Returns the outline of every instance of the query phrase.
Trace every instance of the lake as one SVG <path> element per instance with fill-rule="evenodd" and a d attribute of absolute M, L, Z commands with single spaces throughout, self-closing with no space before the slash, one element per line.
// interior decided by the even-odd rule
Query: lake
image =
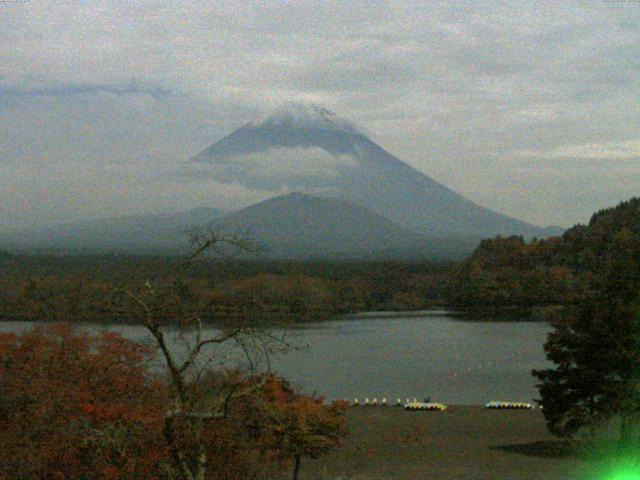
<path fill-rule="evenodd" d="M 308 393 L 316 392 L 328 399 L 377 397 L 390 399 L 425 398 L 451 404 L 483 404 L 490 400 L 531 401 L 538 396 L 531 370 L 548 367 L 543 350 L 543 344 L 550 329 L 549 324 L 534 322 L 477 322 L 459 319 L 445 312 L 397 313 L 364 315 L 353 318 L 305 324 L 287 331 L 287 340 L 294 348 L 272 359 L 271 368 Z M 138 340 L 150 339 L 142 326 L 116 324 L 98 325 L 90 324 L 81 327 L 93 333 L 102 328 L 121 333 L 128 338 Z M 0 331 L 17 333 L 33 327 L 30 322 L 0 322 Z M 173 345 L 177 346 L 181 343 L 177 335 L 169 335 Z M 221 358 L 232 354 L 230 350 L 217 352 Z"/>

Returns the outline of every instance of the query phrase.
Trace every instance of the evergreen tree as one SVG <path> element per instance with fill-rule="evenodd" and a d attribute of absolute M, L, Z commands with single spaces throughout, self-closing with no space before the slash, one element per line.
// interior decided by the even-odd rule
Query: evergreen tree
<path fill-rule="evenodd" d="M 636 309 L 620 301 L 608 302 L 594 296 L 584 302 L 572 318 L 565 318 L 557 323 L 545 346 L 546 355 L 556 366 L 548 370 L 534 371 L 534 376 L 539 379 L 540 402 L 550 431 L 558 436 L 571 437 L 584 427 L 589 427 L 591 433 L 602 422 L 618 414 L 622 417 L 621 441 L 626 443 L 629 423 L 638 410 L 638 387 L 640 383 L 640 321 Z"/>

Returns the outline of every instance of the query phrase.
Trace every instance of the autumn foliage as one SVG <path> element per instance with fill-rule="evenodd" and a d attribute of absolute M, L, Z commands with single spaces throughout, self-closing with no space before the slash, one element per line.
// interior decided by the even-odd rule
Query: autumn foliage
<path fill-rule="evenodd" d="M 216 468 L 210 478 L 222 479 L 233 478 L 273 478 L 277 472 L 294 471 L 303 457 L 316 458 L 338 446 L 346 433 L 345 404 L 341 402 L 325 405 L 322 398 L 298 394 L 285 379 L 268 375 L 264 382 L 260 395 L 238 398 L 232 404 L 228 418 L 216 421 L 208 431 L 208 456 Z"/>
<path fill-rule="evenodd" d="M 166 412 L 170 405 L 170 386 L 158 372 L 151 374 L 150 363 L 154 360 L 155 352 L 116 334 L 106 332 L 94 337 L 81 333 L 66 325 L 54 325 L 35 329 L 22 335 L 0 334 L 0 479 L 147 479 L 172 478 L 174 470 L 162 431 Z M 207 479 L 241 479 L 260 478 L 290 469 L 298 458 L 318 456 L 336 445 L 344 432 L 344 408 L 339 405 L 326 406 L 320 399 L 296 393 L 286 381 L 271 376 L 260 380 L 260 388 L 255 394 L 237 397 L 229 405 L 228 416 L 207 422 L 205 431 L 208 459 Z M 176 426 L 188 448 L 189 435 L 185 423 Z M 236 382 L 256 381 L 239 375 L 223 377 Z"/>
<path fill-rule="evenodd" d="M 155 433 L 159 431 L 159 414 L 162 402 L 162 388 L 146 375 L 146 365 L 151 355 L 150 351 L 117 335 L 104 333 L 94 338 L 74 332 L 70 327 L 58 325 L 32 331 L 22 335 L 0 335 L 0 460 L 0 477 L 8 479 L 46 478 L 59 479 L 83 478 L 94 479 L 157 478 L 159 461 L 164 453 L 164 447 Z"/>
<path fill-rule="evenodd" d="M 265 389 L 264 401 L 259 404 L 261 417 L 265 419 L 268 424 L 273 449 L 284 459 L 294 460 L 294 479 L 297 478 L 299 467 L 303 457 L 317 458 L 335 447 L 346 433 L 345 417 L 346 403 L 342 402 L 335 402 L 329 406 L 325 406 L 321 398 L 300 395 L 294 392 L 290 385 L 284 380 L 272 377 L 266 384 Z"/>

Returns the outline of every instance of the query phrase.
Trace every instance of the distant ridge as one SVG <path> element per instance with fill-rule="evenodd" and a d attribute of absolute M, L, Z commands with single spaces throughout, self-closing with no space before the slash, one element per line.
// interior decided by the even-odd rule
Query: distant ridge
<path fill-rule="evenodd" d="M 196 224 L 212 223 L 227 212 L 213 208 L 198 208 L 184 212 L 163 214 L 116 217 L 28 230 L 0 237 L 0 243 L 4 248 L 21 252 L 78 254 L 87 253 L 122 253 L 149 254 L 184 253 L 188 246 L 185 231 Z"/>
<path fill-rule="evenodd" d="M 562 232 L 555 228 L 545 229 L 484 208 L 458 194 L 401 161 L 372 141 L 349 122 L 320 106 L 290 104 L 263 120 L 247 124 L 218 141 L 192 158 L 191 165 L 198 166 L 200 174 L 210 176 L 221 182 L 238 183 L 247 187 L 278 192 L 286 189 L 333 196 L 354 202 L 416 233 L 432 237 L 516 235 L 544 237 Z"/>

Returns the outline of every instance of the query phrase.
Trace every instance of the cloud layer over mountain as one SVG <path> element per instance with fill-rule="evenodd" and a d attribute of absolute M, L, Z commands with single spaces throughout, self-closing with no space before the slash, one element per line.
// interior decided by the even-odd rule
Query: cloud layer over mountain
<path fill-rule="evenodd" d="M 205 168 L 192 168 L 194 177 L 207 176 L 225 183 L 239 183 L 247 187 L 276 192 L 284 190 L 289 191 L 301 190 L 318 192 L 328 192 L 335 189 L 335 182 L 342 171 L 352 168 L 357 160 L 348 155 L 335 155 L 317 147 L 300 147 L 288 148 L 280 147 L 271 149 L 267 152 L 259 152 L 247 153 L 228 158 Z"/>

